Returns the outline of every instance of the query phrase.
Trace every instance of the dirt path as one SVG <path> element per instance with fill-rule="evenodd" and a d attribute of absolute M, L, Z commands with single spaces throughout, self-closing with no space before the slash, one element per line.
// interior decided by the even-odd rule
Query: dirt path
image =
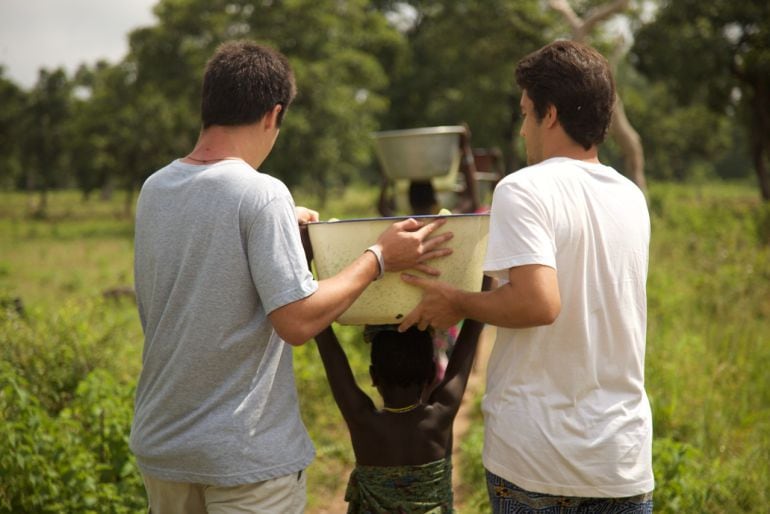
<path fill-rule="evenodd" d="M 481 335 L 474 365 L 463 400 L 454 424 L 453 469 L 453 480 L 455 509 L 461 510 L 467 491 L 461 482 L 458 458 L 460 444 L 468 430 L 470 425 L 470 412 L 474 399 L 479 392 L 484 390 L 486 374 L 486 366 L 491 349 L 494 343 L 496 331 L 495 327 L 486 326 Z M 308 510 L 306 514 L 338 514 L 347 512 L 347 504 L 344 500 L 344 495 L 348 480 L 344 479 L 340 486 L 328 500 L 327 505 Z M 348 477 L 351 470 L 347 468 L 340 476 Z"/>
<path fill-rule="evenodd" d="M 324 506 L 313 509 L 307 509 L 305 514 L 343 514 L 347 512 L 347 508 L 348 506 L 344 499 L 345 489 L 347 485 L 347 478 L 349 475 L 351 470 L 346 470 L 343 475 L 345 478 L 342 482 L 342 486 L 328 499 L 328 503 Z"/>
<path fill-rule="evenodd" d="M 469 491 L 465 488 L 460 476 L 459 453 L 459 447 L 470 427 L 470 412 L 472 408 L 474 398 L 485 388 L 486 372 L 486 367 L 491 350 L 495 340 L 496 328 L 491 326 L 487 325 L 481 335 L 472 373 L 457 416 L 454 423 L 453 456 L 453 481 L 454 505 L 456 510 L 461 511 L 465 497 Z"/>

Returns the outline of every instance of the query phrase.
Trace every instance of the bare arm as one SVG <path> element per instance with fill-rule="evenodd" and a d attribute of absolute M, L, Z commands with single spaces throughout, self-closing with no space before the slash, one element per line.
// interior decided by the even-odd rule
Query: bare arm
<path fill-rule="evenodd" d="M 350 307 L 365 289 L 379 275 L 379 267 L 376 257 L 370 252 L 364 252 L 349 265 L 336 275 L 319 282 L 318 290 L 312 295 L 274 310 L 268 316 L 273 326 L 282 339 L 293 345 L 301 345 L 329 325 Z M 439 273 L 424 262 L 451 253 L 451 249 L 440 246 L 451 238 L 453 233 L 447 232 L 433 237 L 429 236 L 446 221 L 442 218 L 427 224 L 411 219 L 394 223 L 380 235 L 376 244 L 380 246 L 386 271 L 397 271 L 413 268 L 435 276 Z"/>
<path fill-rule="evenodd" d="M 443 282 L 418 277 L 406 274 L 401 276 L 404 280 L 423 289 L 425 295 L 417 307 L 404 318 L 399 330 L 404 330 L 415 324 L 422 329 L 430 325 L 439 328 L 446 328 L 455 324 L 461 319 L 469 318 L 500 327 L 511 328 L 525 328 L 552 324 L 562 310 L 556 270 L 545 265 L 525 265 L 511 268 L 508 273 L 509 282 L 491 291 L 475 293 L 459 290 Z"/>
<path fill-rule="evenodd" d="M 442 381 L 432 393 L 430 399 L 431 403 L 438 403 L 448 408 L 448 412 L 453 416 L 459 408 L 471 371 L 479 340 L 484 324 L 472 319 L 465 319 L 463 325 L 453 350 Z M 482 290 L 487 291 L 491 288 L 491 277 L 484 277 Z"/>
<path fill-rule="evenodd" d="M 331 323 L 343 313 L 378 275 L 378 265 L 376 257 L 371 252 L 365 252 L 335 276 L 318 282 L 318 291 L 307 297 L 274 310 L 268 316 L 274 328 L 284 341 L 293 345 L 302 345 Z"/>
<path fill-rule="evenodd" d="M 334 399 L 346 421 L 350 424 L 355 414 L 375 409 L 371 399 L 360 389 L 355 380 L 346 355 L 339 342 L 331 326 L 329 326 L 318 334 L 315 338 L 318 350 L 322 360 Z"/>

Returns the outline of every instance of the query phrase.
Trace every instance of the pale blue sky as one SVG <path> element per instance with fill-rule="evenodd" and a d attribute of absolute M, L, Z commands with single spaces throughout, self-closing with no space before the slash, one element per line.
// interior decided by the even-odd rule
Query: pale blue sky
<path fill-rule="evenodd" d="M 92 64 L 102 58 L 112 62 L 118 62 L 127 53 L 127 34 L 134 28 L 155 24 L 151 10 L 158 0 L 0 0 L 0 63 L 5 69 L 5 75 L 24 88 L 32 87 L 37 79 L 39 67 L 52 69 L 62 65 L 71 74 L 81 62 Z"/>

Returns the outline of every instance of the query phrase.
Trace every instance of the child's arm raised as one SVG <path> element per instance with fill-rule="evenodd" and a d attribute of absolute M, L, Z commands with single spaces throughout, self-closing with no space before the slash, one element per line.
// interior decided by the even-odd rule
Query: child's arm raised
<path fill-rule="evenodd" d="M 374 410 L 374 405 L 371 399 L 360 389 L 355 380 L 346 355 L 330 325 L 315 337 L 317 345 L 334 398 L 343 416 L 349 425 L 355 418 L 357 414 Z"/>
<path fill-rule="evenodd" d="M 483 323 L 470 319 L 466 319 L 459 334 L 446 369 L 443 381 L 435 388 L 430 397 L 430 402 L 444 406 L 453 417 L 459 408 L 470 374 L 480 335 L 484 326 Z M 484 276 L 482 290 L 489 290 L 491 285 L 491 277 Z"/>

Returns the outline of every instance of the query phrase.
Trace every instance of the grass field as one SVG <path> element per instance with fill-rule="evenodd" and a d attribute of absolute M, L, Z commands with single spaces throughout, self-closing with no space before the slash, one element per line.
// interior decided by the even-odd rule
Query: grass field
<path fill-rule="evenodd" d="M 132 219 L 124 215 L 123 199 L 83 202 L 76 192 L 52 194 L 47 218 L 31 217 L 30 198 L 19 193 L 0 193 L 0 468 L 0 512 L 36 512 L 51 508 L 59 512 L 141 512 L 144 491 L 126 446 L 134 382 L 140 366 L 141 332 L 132 299 L 119 293 L 132 284 Z M 649 196 L 653 225 L 649 286 L 647 382 L 654 413 L 655 434 L 656 512 L 710 513 L 765 512 L 770 499 L 770 293 L 770 206 L 761 205 L 752 186 L 717 184 L 693 186 L 653 184 Z M 346 431 L 329 393 L 313 343 L 295 350 L 295 366 L 304 417 L 319 453 L 309 472 L 309 508 L 318 508 L 347 480 L 344 472 L 353 462 Z M 487 512 L 480 460 L 482 420 L 479 414 L 463 444 L 463 480 L 477 491 L 459 511 L 463 513 Z M 375 215 L 376 190 L 354 189 L 330 195 L 335 200 L 321 210 L 321 218 Z M 357 373 L 366 374 L 367 360 L 355 329 L 346 328 L 340 333 Z M 297 193 L 297 204 L 316 205 L 312 195 Z"/>

